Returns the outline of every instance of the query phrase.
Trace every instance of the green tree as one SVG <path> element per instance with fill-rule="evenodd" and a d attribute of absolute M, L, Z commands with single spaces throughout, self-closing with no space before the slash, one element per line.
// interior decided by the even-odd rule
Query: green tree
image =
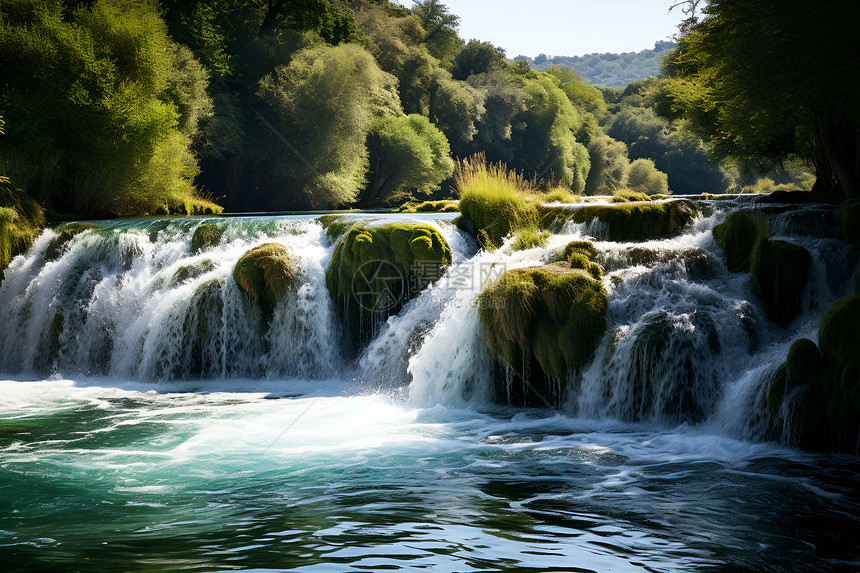
<path fill-rule="evenodd" d="M 458 80 L 466 80 L 470 75 L 484 73 L 504 67 L 505 61 L 505 53 L 503 49 L 495 47 L 491 43 L 472 40 L 456 55 L 453 63 L 452 76 Z"/>
<path fill-rule="evenodd" d="M 169 208 L 178 210 L 193 194 L 192 181 L 198 169 L 189 145 L 200 119 L 209 112 L 205 73 L 189 54 L 172 41 L 155 5 L 127 0 L 99 0 L 84 8 L 66 8 L 62 3 L 15 0 L 0 4 L 0 70 L 0 110 L 8 117 L 17 118 L 0 148 L 9 176 L 34 199 L 61 213 L 116 215 L 151 213 Z"/>
<path fill-rule="evenodd" d="M 690 119 L 698 132 L 711 141 L 718 153 L 746 160 L 761 158 L 779 159 L 791 155 L 803 157 L 814 165 L 817 176 L 815 188 L 824 191 L 839 190 L 847 197 L 857 197 L 860 180 L 860 108 L 857 104 L 860 87 L 860 52 L 856 45 L 856 24 L 860 19 L 860 4 L 851 0 L 840 0 L 824 3 L 809 0 L 747 1 L 708 0 L 703 19 L 691 23 L 673 60 L 666 67 L 669 77 L 665 86 L 673 111 Z"/>
<path fill-rule="evenodd" d="M 668 182 L 667 175 L 656 168 L 654 162 L 649 159 L 640 159 L 633 160 L 629 167 L 627 179 L 627 186 L 633 190 L 649 195 L 664 194 L 668 194 Z"/>
<path fill-rule="evenodd" d="M 426 117 L 418 114 L 406 116 L 388 116 L 377 120 L 369 137 L 370 165 L 369 184 L 360 197 L 362 203 L 375 204 L 406 198 L 414 192 L 420 194 L 429 194 L 453 174 L 454 163 L 450 156 L 449 144 L 443 133 L 430 123 Z"/>
<path fill-rule="evenodd" d="M 268 106 L 268 112 L 275 118 L 273 128 L 283 139 L 274 134 L 268 137 L 267 168 L 273 179 L 271 188 L 286 190 L 280 194 L 271 194 L 269 208 L 281 209 L 299 207 L 330 208 L 354 202 L 364 185 L 368 162 L 366 139 L 375 120 L 388 114 L 399 115 L 401 111 L 394 77 L 380 70 L 372 56 L 357 44 L 342 44 L 338 46 L 320 45 L 306 48 L 295 54 L 289 65 L 281 66 L 261 80 L 258 95 Z M 299 197 L 289 195 L 289 189 L 301 189 Z"/>
<path fill-rule="evenodd" d="M 439 0 L 416 0 L 412 12 L 418 16 L 426 33 L 424 43 L 431 55 L 439 60 L 446 66 L 450 66 L 455 56 L 462 48 L 463 42 L 456 33 L 459 25 L 459 17 L 450 13 L 448 7 Z"/>
<path fill-rule="evenodd" d="M 589 158 L 591 166 L 585 186 L 585 193 L 589 195 L 610 194 L 619 189 L 623 188 L 627 183 L 628 172 L 630 167 L 626 145 L 622 142 L 613 139 L 602 133 L 592 139 L 588 145 Z"/>

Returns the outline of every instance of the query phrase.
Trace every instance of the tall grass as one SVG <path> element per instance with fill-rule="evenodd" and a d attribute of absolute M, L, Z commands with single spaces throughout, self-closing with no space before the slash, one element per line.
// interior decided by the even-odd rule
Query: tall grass
<path fill-rule="evenodd" d="M 473 223 L 478 240 L 483 247 L 492 250 L 500 246 L 504 238 L 513 231 L 527 227 L 536 226 L 538 217 L 535 198 L 537 190 L 534 182 L 513 171 L 509 171 L 504 163 L 488 163 L 483 153 L 458 161 L 454 177 L 456 190 L 460 197 L 460 212 Z"/>

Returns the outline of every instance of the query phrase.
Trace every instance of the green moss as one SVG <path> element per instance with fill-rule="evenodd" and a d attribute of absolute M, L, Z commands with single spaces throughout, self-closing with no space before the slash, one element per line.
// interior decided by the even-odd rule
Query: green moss
<path fill-rule="evenodd" d="M 786 383 L 789 388 L 806 384 L 813 383 L 817 378 L 822 366 L 822 356 L 817 345 L 809 339 L 801 338 L 794 341 L 789 350 L 787 358 L 785 363 L 787 375 Z"/>
<path fill-rule="evenodd" d="M 175 271 L 171 281 L 171 285 L 177 285 L 212 271 L 215 267 L 215 264 L 210 260 L 206 260 L 190 265 L 181 266 Z"/>
<path fill-rule="evenodd" d="M 846 364 L 860 356 L 860 296 L 849 296 L 838 301 L 826 310 L 822 318 L 819 328 L 819 344 L 824 355 L 840 364 Z"/>
<path fill-rule="evenodd" d="M 860 247 L 860 199 L 849 199 L 840 204 L 836 212 L 836 219 L 841 231 L 844 240 Z"/>
<path fill-rule="evenodd" d="M 254 298 L 270 308 L 280 301 L 295 281 L 295 272 L 289 251 L 284 245 L 277 243 L 266 243 L 251 249 L 240 258 L 233 271 L 233 277 L 239 288 L 251 294 Z"/>
<path fill-rule="evenodd" d="M 644 193 L 631 190 L 621 190 L 613 193 L 612 201 L 617 203 L 628 202 L 651 201 L 651 197 Z"/>
<path fill-rule="evenodd" d="M 809 340 L 801 339 L 794 342 L 782 367 L 784 374 L 783 378 L 775 377 L 769 389 L 768 406 L 772 420 L 786 424 L 790 433 L 787 438 L 805 449 L 824 450 L 856 451 L 860 432 L 860 322 L 860 297 L 852 296 L 839 301 L 826 310 L 819 328 L 819 348 Z"/>
<path fill-rule="evenodd" d="M 606 329 L 607 296 L 601 283 L 585 271 L 571 268 L 564 262 L 544 266 L 512 270 L 504 273 L 496 284 L 488 288 L 479 296 L 481 318 L 489 350 L 494 359 L 503 366 L 521 371 L 524 359 L 531 363 L 531 375 L 536 388 L 549 384 L 549 377 L 562 381 L 567 380 L 569 375 L 579 371 L 591 357 L 596 346 Z"/>
<path fill-rule="evenodd" d="M 447 200 L 440 200 L 438 201 L 412 202 L 405 203 L 395 210 L 396 212 L 403 213 L 437 212 L 441 213 L 454 212 L 459 212 L 459 207 L 457 201 Z"/>
<path fill-rule="evenodd" d="M 220 242 L 224 231 L 216 225 L 208 222 L 200 224 L 194 231 L 191 242 L 191 253 L 197 253 L 206 248 L 217 246 Z"/>
<path fill-rule="evenodd" d="M 540 225 L 546 228 L 559 228 L 561 223 L 568 221 L 584 224 L 598 221 L 606 226 L 605 232 L 608 240 L 619 242 L 638 241 L 675 236 L 695 218 L 697 212 L 693 204 L 687 201 L 679 200 L 668 202 L 627 203 L 612 205 L 589 205 L 576 209 L 545 207 L 541 210 Z"/>
<path fill-rule="evenodd" d="M 516 232 L 514 241 L 511 248 L 515 251 L 520 251 L 538 247 L 543 247 L 546 243 L 551 234 L 548 231 L 539 229 L 535 226 L 529 226 Z"/>
<path fill-rule="evenodd" d="M 318 218 L 317 220 L 325 230 L 328 242 L 332 244 L 345 234 L 348 229 L 358 222 L 347 217 L 336 215 L 325 215 Z"/>
<path fill-rule="evenodd" d="M 784 400 L 787 372 L 785 364 L 781 364 L 776 371 L 768 389 L 767 400 L 768 411 L 770 415 L 771 421 L 776 421 L 780 416 L 780 411 Z"/>
<path fill-rule="evenodd" d="M 45 257 L 47 261 L 52 261 L 60 258 L 64 252 L 66 244 L 79 234 L 89 230 L 99 229 L 99 227 L 95 225 L 87 223 L 69 223 L 58 229 L 58 236 L 51 240 L 48 244 L 46 250 Z"/>
<path fill-rule="evenodd" d="M 566 245 L 562 252 L 562 256 L 564 259 L 569 261 L 572 254 L 577 253 L 585 255 L 590 260 L 597 256 L 597 251 L 592 242 L 588 241 L 572 241 Z"/>
<path fill-rule="evenodd" d="M 493 250 L 501 246 L 504 239 L 513 231 L 533 225 L 537 222 L 537 208 L 526 196 L 519 194 L 507 193 L 492 194 L 464 193 L 460 201 L 459 208 L 464 218 L 469 220 L 474 227 L 475 237 L 481 246 L 488 250 Z"/>
<path fill-rule="evenodd" d="M 326 275 L 326 280 L 330 293 L 346 316 L 349 328 L 358 341 L 368 340 L 379 324 L 391 314 L 396 314 L 408 300 L 415 297 L 431 282 L 439 278 L 452 260 L 450 248 L 442 235 L 431 225 L 397 223 L 378 226 L 353 225 L 339 240 Z"/>
<path fill-rule="evenodd" d="M 760 240 L 753 249 L 751 256 L 751 270 L 758 283 L 761 299 L 768 316 L 776 323 L 782 326 L 788 326 L 802 311 L 803 292 L 807 282 L 811 266 L 811 255 L 804 247 L 783 241 L 769 240 Z"/>
<path fill-rule="evenodd" d="M 758 241 L 769 238 L 769 232 L 767 224 L 762 216 L 749 210 L 742 210 L 730 213 L 722 224 L 716 226 L 713 230 L 713 236 L 723 251 L 726 257 L 726 267 L 733 272 L 742 272 L 750 270 L 750 258 L 754 247 Z"/>

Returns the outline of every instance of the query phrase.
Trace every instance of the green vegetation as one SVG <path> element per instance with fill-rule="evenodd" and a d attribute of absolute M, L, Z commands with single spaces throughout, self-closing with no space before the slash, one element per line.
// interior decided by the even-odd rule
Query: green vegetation
<path fill-rule="evenodd" d="M 617 191 L 613 194 L 612 201 L 620 203 L 627 202 L 650 201 L 651 197 L 644 193 L 627 189 L 622 189 Z"/>
<path fill-rule="evenodd" d="M 46 261 L 51 261 L 59 259 L 65 251 L 66 245 L 70 241 L 76 236 L 86 231 L 98 229 L 99 227 L 95 225 L 87 223 L 69 223 L 61 227 L 58 231 L 58 235 L 49 242 L 46 248 L 45 257 Z"/>
<path fill-rule="evenodd" d="M 253 248 L 243 255 L 237 262 L 233 271 L 233 278 L 240 289 L 248 293 L 265 308 L 270 310 L 281 301 L 288 290 L 295 283 L 296 273 L 295 265 L 289 251 L 284 245 L 277 243 L 266 243 Z"/>
<path fill-rule="evenodd" d="M 514 241 L 511 246 L 513 251 L 520 251 L 544 246 L 551 234 L 549 231 L 538 229 L 537 226 L 530 226 L 521 229 L 516 232 Z"/>
<path fill-rule="evenodd" d="M 542 54 L 533 59 L 518 55 L 517 60 L 525 60 L 536 70 L 545 71 L 552 66 L 567 66 L 577 73 L 588 85 L 618 88 L 622 88 L 633 82 L 660 75 L 661 62 L 667 51 L 675 47 L 674 42 L 658 41 L 653 49 L 637 52 L 588 54 L 583 56 L 557 56 L 550 58 Z"/>
<path fill-rule="evenodd" d="M 607 296 L 601 284 L 585 271 L 573 269 L 563 262 L 545 266 L 512 270 L 505 273 L 496 284 L 486 289 L 480 296 L 481 319 L 491 355 L 501 365 L 519 372 L 523 371 L 523 359 L 530 363 L 530 383 L 537 393 L 553 394 L 548 389 L 553 388 L 552 379 L 566 384 L 570 375 L 579 371 L 589 359 L 606 328 Z"/>
<path fill-rule="evenodd" d="M 416 194 L 428 195 L 453 174 L 454 163 L 450 157 L 450 150 L 447 138 L 425 117 L 417 113 L 406 116 L 390 116 L 377 120 L 369 136 L 371 181 L 361 195 L 362 202 L 368 204 L 389 202 Z"/>
<path fill-rule="evenodd" d="M 826 310 L 819 328 L 819 346 L 803 338 L 793 343 L 785 363 L 775 373 L 768 390 L 768 407 L 773 424 L 782 424 L 789 433 L 789 439 L 804 448 L 813 449 L 855 451 L 860 432 L 860 370 L 857 360 L 860 342 L 860 297 L 850 296 L 839 301 Z"/>
<path fill-rule="evenodd" d="M 66 9 L 62 3 L 19 0 L 0 6 L 0 66 L 3 70 L 0 111 L 10 121 L 0 151 L 4 175 L 32 199 L 58 213 L 118 216 L 175 211 L 196 203 L 193 182 L 198 170 L 191 148 L 200 120 L 208 115 L 211 104 L 205 92 L 206 73 L 187 49 L 173 42 L 155 4 L 120 0 L 92 2 L 90 6 Z"/>
<path fill-rule="evenodd" d="M 386 318 L 400 311 L 404 304 L 416 296 L 429 284 L 440 278 L 452 259 L 450 248 L 442 235 L 431 225 L 398 223 L 378 226 L 354 224 L 339 240 L 326 275 L 327 286 L 340 311 L 344 314 L 349 330 L 358 344 L 369 340 Z"/>
<path fill-rule="evenodd" d="M 545 228 L 556 227 L 560 221 L 570 221 L 589 224 L 596 221 L 605 225 L 601 231 L 607 240 L 619 242 L 636 241 L 670 237 L 676 234 L 693 220 L 697 211 L 692 204 L 686 201 L 673 201 L 669 202 L 637 202 L 612 205 L 587 205 L 574 210 L 542 208 L 541 226 Z"/>
<path fill-rule="evenodd" d="M 517 173 L 507 170 L 504 164 L 488 164 L 481 156 L 460 162 L 455 176 L 458 192 L 460 196 L 460 211 L 463 217 L 471 223 L 473 232 L 482 247 L 491 250 L 499 247 L 505 237 L 512 231 L 536 225 L 537 213 L 533 198 L 534 190 L 533 184 Z"/>
<path fill-rule="evenodd" d="M 439 201 L 411 202 L 405 203 L 395 210 L 396 212 L 405 213 L 440 212 L 459 212 L 459 206 L 457 201 L 441 200 Z"/>
<path fill-rule="evenodd" d="M 860 112 L 856 104 L 856 95 L 860 90 L 860 76 L 854 72 L 860 63 L 860 54 L 855 48 L 858 5 L 850 0 L 836 0 L 824 6 L 800 0 L 787 0 L 776 10 L 768 2 L 734 2 L 727 0 L 708 0 L 704 19 L 693 18 L 686 27 L 677 51 L 665 66 L 667 78 L 661 82 L 662 112 L 669 118 L 685 118 L 696 132 L 708 141 L 719 154 L 751 163 L 760 160 L 780 161 L 788 157 L 796 157 L 814 166 L 816 178 L 813 191 L 831 192 L 849 198 L 857 196 L 860 178 Z"/>
<path fill-rule="evenodd" d="M 191 252 L 195 254 L 206 248 L 217 246 L 220 242 L 224 231 L 218 226 L 213 223 L 202 223 L 194 231 L 191 242 Z"/>
<path fill-rule="evenodd" d="M 750 259 L 752 251 L 759 241 L 768 239 L 769 233 L 767 223 L 761 215 L 749 210 L 740 210 L 729 213 L 724 222 L 713 229 L 713 236 L 723 251 L 726 257 L 726 267 L 733 272 L 744 272 L 750 270 Z"/>
<path fill-rule="evenodd" d="M 803 247 L 783 241 L 759 239 L 753 248 L 750 257 L 750 270 L 757 280 L 761 298 L 768 316 L 776 323 L 784 327 L 789 325 L 802 311 L 803 292 L 807 282 L 811 266 L 811 256 L 808 250 Z"/>

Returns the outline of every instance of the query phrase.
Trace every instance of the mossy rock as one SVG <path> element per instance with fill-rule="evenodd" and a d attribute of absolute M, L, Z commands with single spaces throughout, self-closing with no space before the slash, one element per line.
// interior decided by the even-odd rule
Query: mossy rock
<path fill-rule="evenodd" d="M 233 273 L 233 278 L 240 289 L 251 294 L 254 298 L 270 308 L 274 307 L 284 296 L 295 281 L 296 273 L 288 248 L 278 243 L 266 243 L 253 248 L 243 255 L 236 264 Z"/>
<path fill-rule="evenodd" d="M 206 248 L 216 247 L 220 242 L 223 234 L 223 229 L 212 223 L 203 223 L 194 230 L 191 242 L 191 252 L 195 254 Z"/>
<path fill-rule="evenodd" d="M 366 223 L 366 220 L 358 221 L 352 218 L 339 215 L 323 215 L 316 220 L 323 228 L 326 232 L 326 236 L 329 244 L 333 244 L 349 230 L 353 225 Z"/>
<path fill-rule="evenodd" d="M 61 227 L 58 231 L 58 236 L 51 240 L 48 244 L 46 249 L 45 258 L 48 261 L 53 261 L 59 259 L 62 255 L 68 242 L 72 240 L 75 236 L 89 230 L 98 229 L 98 226 L 88 223 L 70 223 Z"/>
<path fill-rule="evenodd" d="M 860 297 L 852 296 L 840 300 L 825 311 L 819 330 L 819 346 L 806 339 L 799 339 L 792 344 L 785 362 L 775 374 L 768 391 L 768 410 L 774 423 L 788 429 L 789 435 L 782 437 L 803 448 L 815 450 L 856 451 L 860 432 L 860 341 Z"/>
<path fill-rule="evenodd" d="M 750 270 L 750 260 L 753 249 L 760 240 L 769 238 L 769 232 L 767 223 L 761 215 L 749 210 L 742 210 L 729 213 L 724 222 L 713 229 L 713 235 L 726 257 L 726 267 L 733 272 L 745 272 Z"/>
<path fill-rule="evenodd" d="M 484 249 L 493 250 L 501 246 L 505 238 L 513 231 L 534 225 L 537 220 L 538 206 L 528 198 L 520 195 L 496 197 L 489 195 L 463 195 L 459 204 L 459 209 L 462 214 L 459 223 L 455 222 L 460 228 L 473 236 Z"/>
<path fill-rule="evenodd" d="M 412 201 L 405 203 L 396 209 L 395 212 L 404 213 L 422 213 L 431 212 L 440 213 L 459 212 L 459 206 L 457 202 L 452 200 L 440 200 L 438 201 L 430 201 L 418 202 Z"/>
<path fill-rule="evenodd" d="M 563 260 L 569 260 L 571 255 L 575 253 L 579 253 L 585 255 L 589 260 L 593 260 L 597 255 L 597 250 L 591 241 L 572 241 L 566 245 L 562 253 Z"/>
<path fill-rule="evenodd" d="M 763 305 L 769 317 L 776 323 L 784 327 L 789 325 L 802 311 L 803 294 L 811 268 L 811 254 L 804 247 L 783 241 L 773 240 L 759 240 L 753 248 L 751 256 L 751 271 L 757 280 Z"/>
<path fill-rule="evenodd" d="M 849 199 L 840 204 L 836 212 L 836 220 L 840 228 L 841 233 L 844 240 L 860 247 L 860 199 Z"/>
<path fill-rule="evenodd" d="M 442 276 L 444 270 L 452 261 L 451 251 L 446 239 L 433 227 L 426 224 L 413 224 L 396 223 L 377 226 L 354 225 L 339 239 L 326 276 L 326 282 L 330 293 L 346 316 L 348 326 L 356 341 L 363 342 L 369 339 L 388 316 L 398 313 L 404 304 L 416 296 L 429 284 Z"/>
<path fill-rule="evenodd" d="M 180 266 L 174 273 L 171 281 L 171 285 L 177 285 L 198 277 L 215 269 L 215 265 L 212 261 L 208 259 L 195 264 Z"/>
<path fill-rule="evenodd" d="M 860 296 L 849 296 L 838 301 L 829 307 L 825 312 L 819 326 L 819 344 L 824 355 L 829 359 L 843 365 L 857 359 L 860 354 Z"/>
<path fill-rule="evenodd" d="M 641 241 L 675 236 L 694 219 L 697 213 L 695 206 L 690 201 L 679 200 L 668 202 L 641 202 L 610 205 L 588 205 L 575 210 L 546 207 L 542 210 L 541 226 L 554 228 L 559 227 L 559 222 L 567 220 L 582 224 L 592 223 L 596 220 L 605 225 L 606 239 L 617 242 Z"/>
<path fill-rule="evenodd" d="M 606 328 L 607 296 L 602 284 L 585 271 L 571 268 L 567 263 L 555 263 L 549 265 L 508 271 L 502 275 L 497 283 L 487 288 L 479 297 L 481 319 L 490 353 L 495 361 L 502 366 L 522 373 L 524 365 L 531 372 L 529 384 L 540 393 L 548 393 L 550 388 L 555 386 L 551 380 L 567 381 L 570 375 L 579 372 L 591 357 Z M 529 403 L 528 398 L 522 397 L 523 403 Z"/>

